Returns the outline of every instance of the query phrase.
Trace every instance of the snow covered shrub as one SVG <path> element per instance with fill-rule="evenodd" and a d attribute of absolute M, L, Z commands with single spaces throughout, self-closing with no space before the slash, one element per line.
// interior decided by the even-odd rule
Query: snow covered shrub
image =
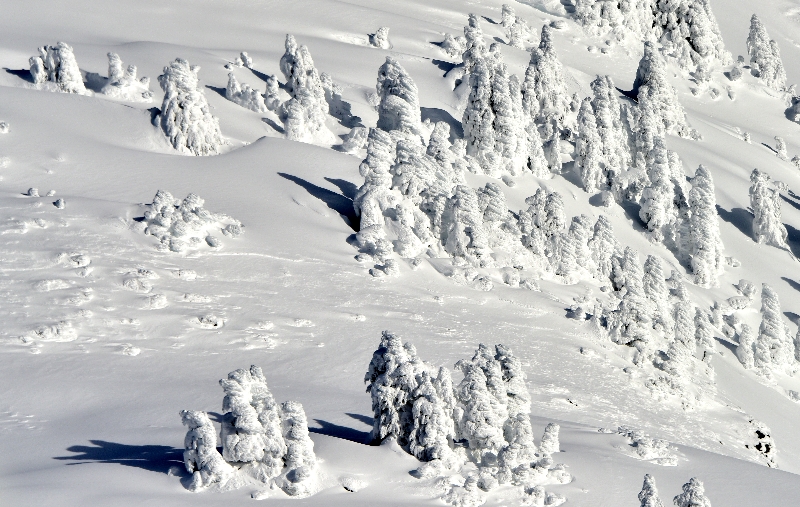
<path fill-rule="evenodd" d="M 294 132 L 294 139 L 301 140 L 311 139 L 322 133 L 329 110 L 329 106 L 325 98 L 325 91 L 322 84 L 319 71 L 315 68 L 314 63 L 308 48 L 304 45 L 298 46 L 294 36 L 287 35 L 285 43 L 285 52 L 280 61 L 280 69 L 286 80 L 285 89 L 291 98 L 283 107 L 282 117 L 293 116 L 289 123 L 300 132 Z"/>
<path fill-rule="evenodd" d="M 387 57 L 385 63 L 379 68 L 376 91 L 379 98 L 377 127 L 387 132 L 397 130 L 410 135 L 423 136 L 417 86 L 402 66 L 393 57 Z"/>
<path fill-rule="evenodd" d="M 682 493 L 674 497 L 673 502 L 676 507 L 711 507 L 711 502 L 705 495 L 704 486 L 702 482 L 696 478 L 691 478 L 689 482 L 683 485 L 682 489 Z"/>
<path fill-rule="evenodd" d="M 258 91 L 246 84 L 240 84 L 233 73 L 228 73 L 228 82 L 225 95 L 227 99 L 247 109 L 260 113 L 268 112 L 268 108 L 265 103 L 264 98 Z"/>
<path fill-rule="evenodd" d="M 144 214 L 144 219 L 145 226 L 144 233 L 156 237 L 160 242 L 159 249 L 180 252 L 201 247 L 203 241 L 212 246 L 209 238 L 216 240 L 211 234 L 215 232 L 231 237 L 235 237 L 242 234 L 242 223 L 226 215 L 213 213 L 202 207 L 205 201 L 195 194 L 189 194 L 183 201 L 178 201 L 168 192 L 159 190 L 156 194 L 150 207 Z"/>
<path fill-rule="evenodd" d="M 695 276 L 695 284 L 704 287 L 718 286 L 717 278 L 724 272 L 725 259 L 722 253 L 724 247 L 721 240 L 713 181 L 709 171 L 701 164 L 697 170 L 691 182 L 692 186 L 688 196 L 688 202 L 690 213 L 689 229 L 691 242 L 690 265 Z"/>
<path fill-rule="evenodd" d="M 679 102 L 676 90 L 667 80 L 666 64 L 655 45 L 650 41 L 644 43 L 644 54 L 639 63 L 636 78 L 633 85 L 633 92 L 637 95 L 639 118 L 645 117 L 650 111 L 661 124 L 657 127 L 660 133 L 663 128 L 666 133 L 678 135 L 685 138 L 697 138 L 698 134 L 691 128 L 687 122 L 684 110 Z M 638 131 L 644 126 L 639 125 Z"/>
<path fill-rule="evenodd" d="M 446 33 L 443 41 L 440 45 L 441 49 L 450 57 L 456 59 L 460 59 L 466 49 L 467 43 L 465 36 L 454 36 L 452 34 Z"/>
<path fill-rule="evenodd" d="M 765 27 L 759 18 L 754 13 L 751 18 L 749 34 L 746 42 L 750 60 L 752 72 L 763 81 L 765 85 L 777 91 L 784 91 L 786 87 L 786 75 L 780 55 L 779 49 L 776 42 L 770 39 Z"/>
<path fill-rule="evenodd" d="M 205 412 L 184 410 L 179 413 L 183 423 L 188 429 L 184 442 L 184 463 L 187 471 L 193 476 L 189 489 L 194 492 L 216 484 L 223 488 L 234 473 L 234 468 L 226 462 L 217 450 L 217 433 L 212 423 Z"/>
<path fill-rule="evenodd" d="M 774 140 L 776 141 L 775 151 L 778 158 L 785 161 L 788 160 L 787 147 L 785 142 L 783 138 L 779 136 L 775 136 Z"/>
<path fill-rule="evenodd" d="M 48 82 L 53 83 L 60 92 L 85 94 L 86 90 L 81 73 L 75 58 L 72 47 L 63 42 L 59 42 L 54 46 L 45 46 L 38 48 L 39 56 L 34 56 L 29 59 L 31 77 L 36 85 Z"/>
<path fill-rule="evenodd" d="M 374 34 L 370 36 L 370 42 L 374 47 L 382 49 L 391 49 L 391 44 L 388 37 L 389 31 L 389 27 L 384 26 L 377 29 L 377 30 Z"/>
<path fill-rule="evenodd" d="M 178 57 L 164 69 L 158 80 L 165 93 L 160 114 L 159 125 L 175 149 L 183 153 L 193 155 L 217 155 L 224 144 L 217 119 L 211 115 L 209 106 L 202 90 L 198 86 L 198 66 L 190 66 L 188 61 Z"/>
<path fill-rule="evenodd" d="M 123 71 L 123 65 L 119 55 L 110 51 L 107 55 L 109 60 L 108 73 L 108 82 L 101 88 L 100 93 L 123 100 L 142 102 L 148 102 L 152 101 L 153 93 L 149 89 L 150 80 L 149 77 L 143 77 L 137 81 L 137 67 L 131 64 Z"/>
<path fill-rule="evenodd" d="M 310 439 L 306 416 L 301 404 L 296 401 L 287 401 L 281 404 L 280 409 L 282 418 L 283 434 L 286 450 L 283 460 L 285 470 L 285 480 L 281 486 L 284 491 L 291 496 L 306 496 L 312 493 L 316 483 L 315 479 L 317 460 L 313 450 L 314 442 Z"/>
<path fill-rule="evenodd" d="M 554 453 L 560 452 L 559 436 L 560 426 L 555 423 L 549 423 L 545 428 L 544 433 L 539 448 L 540 453 L 546 455 L 550 455 Z"/>
<path fill-rule="evenodd" d="M 642 489 L 639 494 L 638 497 L 641 507 L 664 507 L 662 501 L 660 500 L 656 486 L 656 482 L 653 476 L 649 474 L 645 474 Z"/>
<path fill-rule="evenodd" d="M 751 207 L 754 215 L 753 226 L 754 239 L 758 243 L 764 243 L 781 248 L 788 248 L 787 241 L 788 233 L 782 222 L 781 213 L 781 198 L 778 190 L 770 186 L 770 176 L 758 169 L 754 169 L 750 177 L 751 185 L 749 190 Z"/>

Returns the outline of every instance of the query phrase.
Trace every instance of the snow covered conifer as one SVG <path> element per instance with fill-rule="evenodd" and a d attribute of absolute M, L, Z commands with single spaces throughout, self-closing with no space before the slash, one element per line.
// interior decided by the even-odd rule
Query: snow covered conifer
<path fill-rule="evenodd" d="M 441 460 L 446 463 L 451 461 L 454 457 L 450 444 L 450 440 L 453 436 L 452 431 L 453 424 L 452 413 L 440 397 L 429 374 L 424 371 L 420 374 L 419 383 L 413 394 L 414 399 L 412 409 L 413 427 L 409 436 L 409 449 L 412 455 L 421 461 Z"/>
<path fill-rule="evenodd" d="M 751 327 L 745 323 L 743 323 L 739 335 L 739 342 L 736 348 L 736 354 L 738 359 L 745 369 L 752 369 L 754 366 L 754 349 L 756 338 L 755 334 Z"/>
<path fill-rule="evenodd" d="M 703 350 L 702 360 L 707 363 L 710 362 L 711 358 L 715 351 L 714 333 L 708 315 L 698 307 L 695 310 L 695 316 L 694 320 L 695 324 L 695 339 L 697 343 Z"/>
<path fill-rule="evenodd" d="M 612 225 L 606 216 L 601 214 L 598 218 L 594 226 L 593 236 L 589 243 L 594 263 L 597 268 L 597 272 L 599 276 L 610 280 L 613 272 L 613 259 L 621 254 L 621 247 L 614 234 Z"/>
<path fill-rule="evenodd" d="M 39 84 L 48 81 L 55 83 L 61 92 L 85 94 L 86 90 L 80 70 L 76 61 L 72 47 L 63 42 L 59 42 L 54 46 L 46 46 L 38 48 L 40 55 L 29 60 L 31 68 L 31 75 L 35 83 Z"/>
<path fill-rule="evenodd" d="M 220 132 L 218 120 L 212 116 L 203 91 L 198 86 L 198 66 L 190 66 L 189 62 L 181 58 L 178 58 L 165 67 L 158 79 L 161 87 L 165 93 L 162 105 L 159 123 L 162 130 L 176 150 L 193 155 L 214 155 L 219 153 L 224 142 Z"/>
<path fill-rule="evenodd" d="M 106 83 L 99 92 L 109 96 L 125 100 L 149 102 L 152 98 L 153 94 L 149 89 L 150 79 L 146 76 L 137 81 L 137 69 L 135 65 L 129 65 L 127 68 L 123 69 L 122 61 L 117 53 L 109 52 L 107 55 L 109 60 L 108 73 L 108 79 Z"/>
<path fill-rule="evenodd" d="M 468 74 L 472 72 L 477 62 L 483 60 L 486 53 L 487 49 L 482 30 L 475 14 L 469 14 L 469 18 L 468 25 L 464 27 L 464 36 L 466 40 L 466 48 L 463 53 L 462 57 L 464 65 L 464 71 Z"/>
<path fill-rule="evenodd" d="M 751 67 L 768 87 L 780 91 L 786 87 L 786 76 L 777 44 L 770 39 L 765 27 L 759 18 L 753 13 L 751 20 L 749 34 L 747 40 L 747 47 L 750 58 Z"/>
<path fill-rule="evenodd" d="M 794 344 L 789 334 L 788 329 L 782 319 L 782 314 L 778 294 L 764 282 L 761 295 L 762 303 L 761 309 L 762 319 L 757 336 L 756 348 L 769 351 L 769 357 L 770 365 L 761 364 L 760 366 L 773 366 L 779 368 L 783 368 L 791 366 L 795 360 Z M 757 356 L 756 363 L 762 362 L 764 358 L 760 361 Z"/>
<path fill-rule="evenodd" d="M 782 160 L 788 160 L 787 147 L 785 142 L 783 138 L 779 136 L 775 136 L 774 140 L 776 141 L 776 148 L 775 146 L 776 155 Z"/>
<path fill-rule="evenodd" d="M 697 1 L 686 0 L 679 2 L 653 2 L 654 34 L 659 43 L 664 46 L 666 54 L 675 59 L 682 68 L 692 68 L 701 66 L 710 61 L 716 61 L 724 65 L 730 64 L 731 58 L 730 53 L 725 50 L 720 30 L 713 13 L 708 2 L 703 0 Z"/>
<path fill-rule="evenodd" d="M 504 425 L 504 438 L 509 444 L 517 446 L 516 459 L 517 464 L 533 461 L 536 452 L 530 420 L 531 400 L 525 382 L 525 376 L 519 359 L 513 355 L 510 349 L 499 343 L 495 348 L 495 359 L 499 362 L 507 396 L 507 402 L 508 418 Z"/>
<path fill-rule="evenodd" d="M 309 136 L 317 135 L 323 128 L 329 111 L 329 106 L 325 98 L 325 91 L 318 71 L 315 66 L 309 50 L 305 45 L 298 46 L 295 38 L 291 35 L 287 35 L 285 43 L 285 52 L 280 61 L 280 68 L 286 80 L 285 89 L 292 99 L 296 100 L 302 108 L 303 114 L 303 127 Z"/>
<path fill-rule="evenodd" d="M 676 218 L 673 212 L 673 206 L 674 196 L 668 154 L 663 136 L 658 136 L 653 139 L 653 147 L 650 151 L 647 162 L 647 172 L 650 183 L 642 192 L 641 205 L 639 216 L 647 226 L 651 239 L 656 242 L 663 242 Z"/>
<path fill-rule="evenodd" d="M 467 154 L 477 157 L 482 168 L 487 174 L 492 174 L 499 163 L 498 156 L 494 150 L 496 142 L 494 128 L 495 115 L 492 109 L 492 75 L 491 70 L 487 62 L 482 59 L 475 63 L 469 76 L 470 92 L 462 121 L 464 132 L 464 137 L 467 142 Z"/>
<path fill-rule="evenodd" d="M 420 109 L 417 86 L 402 66 L 393 57 L 387 57 L 385 63 L 379 68 L 376 90 L 380 100 L 378 107 L 378 118 L 377 127 L 386 131 L 399 130 L 407 134 L 422 136 Z"/>
<path fill-rule="evenodd" d="M 456 366 L 464 373 L 464 378 L 456 388 L 457 397 L 464 410 L 459 426 L 461 435 L 468 443 L 469 449 L 476 461 L 480 464 L 486 459 L 493 462 L 500 450 L 507 445 L 503 433 L 503 427 L 506 415 L 498 400 L 488 389 L 486 376 L 480 366 L 474 362 L 461 360 Z"/>
<path fill-rule="evenodd" d="M 454 257 L 460 257 L 478 263 L 490 262 L 488 235 L 483 225 L 483 215 L 476 192 L 470 187 L 465 185 L 458 185 L 455 189 L 454 195 L 448 199 L 444 213 L 442 228 L 444 250 Z"/>
<path fill-rule="evenodd" d="M 575 165 L 579 172 L 580 179 L 583 185 L 584 190 L 590 193 L 594 192 L 601 187 L 604 179 L 602 173 L 603 169 L 601 163 L 603 152 L 602 140 L 599 134 L 591 99 L 586 98 L 582 101 L 578 115 L 578 136 L 575 149 L 576 150 Z"/>
<path fill-rule="evenodd" d="M 702 482 L 696 478 L 691 478 L 689 482 L 683 485 L 682 489 L 683 489 L 682 493 L 674 497 L 673 501 L 676 507 L 711 507 L 711 502 L 705 495 L 704 486 Z"/>
<path fill-rule="evenodd" d="M 377 29 L 375 33 L 371 38 L 372 45 L 378 48 L 385 49 L 391 49 L 391 44 L 388 37 L 389 31 L 389 27 L 384 26 Z"/>
<path fill-rule="evenodd" d="M 644 264 L 643 288 L 645 295 L 650 302 L 653 310 L 652 317 L 653 328 L 658 330 L 666 336 L 672 334 L 674 327 L 674 323 L 671 306 L 669 299 L 669 291 L 664 277 L 661 259 L 653 255 L 649 255 Z"/>
<path fill-rule="evenodd" d="M 240 85 L 233 72 L 228 74 L 229 79 L 226 89 L 226 98 L 231 101 L 241 106 L 256 112 L 263 113 L 268 110 L 263 97 L 257 90 L 252 88 L 246 84 Z"/>
<path fill-rule="evenodd" d="M 284 457 L 285 466 L 287 470 L 286 475 L 287 482 L 283 484 L 282 488 L 289 496 L 302 496 L 310 493 L 317 461 L 313 449 L 314 444 L 309 435 L 306 415 L 301 404 L 296 401 L 288 401 L 281 404 L 281 410 L 283 418 L 283 435 L 286 445 L 286 453 Z"/>
<path fill-rule="evenodd" d="M 781 248 L 788 248 L 786 241 L 788 237 L 788 233 L 782 222 L 781 213 L 781 201 L 779 192 L 770 186 L 770 177 L 765 173 L 755 168 L 750 176 L 751 186 L 749 191 L 751 207 L 754 213 L 753 228 L 756 243 L 764 243 Z"/>
<path fill-rule="evenodd" d="M 531 58 L 526 76 L 526 84 L 522 87 L 530 96 L 538 99 L 539 108 L 536 112 L 538 118 L 532 118 L 542 121 L 554 117 L 563 120 L 569 107 L 569 98 L 563 74 L 563 68 L 556 54 L 552 41 L 552 35 L 550 25 L 543 25 L 539 47 L 531 50 Z"/>
<path fill-rule="evenodd" d="M 561 150 L 561 136 L 560 125 L 556 119 L 552 118 L 545 126 L 545 132 L 544 153 L 550 173 L 555 174 L 561 174 L 562 167 Z"/>
<path fill-rule="evenodd" d="M 662 501 L 660 500 L 656 486 L 656 482 L 653 476 L 649 474 L 645 474 L 642 489 L 639 494 L 638 497 L 641 507 L 664 507 Z"/>
<path fill-rule="evenodd" d="M 674 134 L 687 138 L 697 136 L 688 125 L 683 108 L 679 102 L 676 90 L 667 80 L 666 64 L 653 43 L 649 41 L 644 44 L 644 54 L 639 63 L 636 78 L 633 85 L 633 91 L 637 96 L 640 109 L 651 109 L 662 123 L 667 133 Z"/>
<path fill-rule="evenodd" d="M 556 423 L 550 422 L 545 428 L 543 436 L 540 443 L 539 450 L 541 455 L 550 455 L 554 453 L 560 452 L 559 434 L 560 426 Z"/>
<path fill-rule="evenodd" d="M 184 463 L 187 471 L 193 475 L 189 490 L 196 491 L 216 483 L 223 484 L 233 474 L 234 470 L 223 458 L 217 450 L 217 433 L 206 412 L 184 410 L 180 412 L 182 423 L 189 428 L 184 441 Z"/>
<path fill-rule="evenodd" d="M 696 353 L 697 344 L 695 338 L 695 323 L 694 319 L 695 315 L 694 307 L 684 286 L 682 284 L 678 286 L 677 294 L 678 298 L 675 307 L 675 331 L 674 338 L 670 344 L 667 353 L 668 358 L 664 369 L 673 373 L 678 374 L 684 370 Z"/>
<path fill-rule="evenodd" d="M 724 247 L 721 239 L 716 208 L 716 201 L 713 181 L 709 172 L 704 166 L 700 164 L 691 182 L 692 187 L 688 197 L 688 202 L 691 213 L 690 217 L 691 259 L 690 264 L 695 277 L 695 283 L 700 286 L 709 287 L 718 285 L 717 279 L 724 271 L 724 257 L 722 253 Z"/>

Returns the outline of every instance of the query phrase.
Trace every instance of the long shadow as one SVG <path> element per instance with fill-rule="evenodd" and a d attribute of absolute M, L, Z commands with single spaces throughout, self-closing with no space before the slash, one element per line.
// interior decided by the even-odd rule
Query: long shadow
<path fill-rule="evenodd" d="M 792 254 L 796 257 L 800 257 L 800 231 L 791 225 L 785 223 L 784 225 L 786 228 L 788 234 L 787 239 L 788 244 Z"/>
<path fill-rule="evenodd" d="M 437 59 L 431 59 L 432 63 L 437 66 L 440 70 L 445 73 L 441 77 L 446 77 L 449 72 L 460 64 L 455 63 Z"/>
<path fill-rule="evenodd" d="M 8 73 L 18 77 L 30 83 L 34 82 L 29 69 L 10 69 L 4 67 L 4 70 Z"/>
<path fill-rule="evenodd" d="M 646 230 L 647 226 L 642 220 L 639 214 L 641 207 L 642 206 L 637 203 L 626 200 L 619 204 L 628 218 L 633 222 L 634 226 L 638 226 L 637 229 L 641 231 Z"/>
<path fill-rule="evenodd" d="M 367 425 L 371 428 L 373 425 L 373 421 L 374 421 L 373 417 L 360 414 L 347 413 L 344 415 L 346 415 Z"/>
<path fill-rule="evenodd" d="M 763 146 L 770 150 L 773 154 L 777 154 L 777 150 L 765 143 L 761 143 L 762 145 Z"/>
<path fill-rule="evenodd" d="M 800 283 L 791 279 L 787 277 L 784 276 L 780 278 L 788 283 L 792 288 L 800 292 Z"/>
<path fill-rule="evenodd" d="M 361 118 L 352 114 L 351 104 L 337 96 L 326 98 L 329 105 L 329 113 L 340 122 L 341 125 L 348 128 L 352 128 L 358 126 L 363 127 Z"/>
<path fill-rule="evenodd" d="M 360 219 L 355 214 L 353 207 L 353 201 L 343 195 L 331 191 L 313 184 L 299 177 L 279 172 L 278 175 L 301 186 L 313 196 L 321 200 L 332 210 L 338 213 L 343 219 L 347 225 L 357 232 L 359 231 Z"/>
<path fill-rule="evenodd" d="M 257 77 L 266 83 L 267 79 L 269 76 L 266 74 L 251 68 L 248 69 Z M 280 83 L 282 82 L 278 81 L 278 85 L 280 89 L 285 89 L 285 83 Z"/>
<path fill-rule="evenodd" d="M 752 223 L 754 218 L 751 212 L 742 208 L 733 208 L 728 212 L 717 204 L 716 209 L 721 219 L 733 225 L 745 235 L 751 238 L 753 237 Z"/>
<path fill-rule="evenodd" d="M 788 198 L 782 194 L 780 194 L 781 199 L 785 202 L 789 204 L 793 207 L 798 210 L 800 210 L 800 203 Z"/>
<path fill-rule="evenodd" d="M 800 315 L 790 311 L 785 311 L 784 314 L 791 322 L 797 325 L 799 320 L 800 320 Z"/>
<path fill-rule="evenodd" d="M 463 127 L 461 122 L 457 120 L 448 112 L 439 108 L 433 108 L 421 107 L 421 117 L 423 121 L 427 119 L 434 123 L 438 121 L 443 121 L 450 126 L 450 136 L 449 140 L 452 142 L 456 139 L 463 138 Z"/>
<path fill-rule="evenodd" d="M 167 474 L 172 465 L 182 467 L 183 463 L 183 450 L 168 446 L 160 445 L 131 445 L 109 442 L 101 440 L 90 440 L 91 446 L 83 445 L 70 446 L 66 451 L 76 454 L 69 456 L 57 456 L 52 459 L 72 462 L 67 465 L 76 465 L 92 463 L 101 463 L 116 464 L 144 469 L 149 471 Z"/>
<path fill-rule="evenodd" d="M 358 186 L 348 181 L 342 179 L 338 179 L 325 177 L 324 179 L 329 182 L 337 186 L 345 197 L 349 199 L 354 199 L 358 190 Z"/>
<path fill-rule="evenodd" d="M 222 97 L 227 99 L 226 94 L 226 88 L 211 86 L 213 85 L 206 85 L 206 89 L 207 88 L 217 93 L 222 96 Z"/>
<path fill-rule="evenodd" d="M 160 108 L 154 106 L 146 110 L 150 113 L 150 120 L 152 125 L 157 126 L 158 126 L 157 118 L 158 118 L 161 113 L 161 112 Z"/>
<path fill-rule="evenodd" d="M 285 129 L 272 120 L 268 118 L 262 118 L 262 121 L 268 125 L 272 128 L 277 132 L 283 134 L 285 134 Z"/>
<path fill-rule="evenodd" d="M 330 436 L 350 441 L 361 444 L 368 444 L 370 439 L 370 433 L 339 425 L 334 424 L 320 419 L 313 419 L 321 428 L 309 428 L 309 432 Z"/>

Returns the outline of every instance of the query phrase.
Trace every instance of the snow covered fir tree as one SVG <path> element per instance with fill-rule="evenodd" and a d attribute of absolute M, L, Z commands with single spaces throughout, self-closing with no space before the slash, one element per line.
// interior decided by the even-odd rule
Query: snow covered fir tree
<path fill-rule="evenodd" d="M 93 9 L 70 1 L 4 9 L 0 22 L 0 265 L 2 384 L 3 500 L 12 505 L 84 505 L 105 497 L 124 504 L 283 502 L 299 499 L 310 507 L 412 505 L 556 507 L 562 505 L 770 506 L 792 504 L 800 472 L 800 324 L 798 258 L 800 254 L 800 104 L 793 6 L 700 0 L 621 2 L 599 0 L 502 2 L 280 3 L 237 2 L 145 7 L 121 0 Z"/>

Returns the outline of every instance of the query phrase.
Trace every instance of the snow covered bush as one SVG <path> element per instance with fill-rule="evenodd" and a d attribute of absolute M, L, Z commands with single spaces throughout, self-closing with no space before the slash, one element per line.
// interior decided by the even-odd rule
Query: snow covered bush
<path fill-rule="evenodd" d="M 158 80 L 165 93 L 159 119 L 159 125 L 173 147 L 184 154 L 195 155 L 217 155 L 224 144 L 217 119 L 212 116 L 205 95 L 198 85 L 198 66 L 190 66 L 189 62 L 181 58 L 177 58 L 164 69 Z"/>
<path fill-rule="evenodd" d="M 39 56 L 34 56 L 29 59 L 31 76 L 35 84 L 53 83 L 58 91 L 69 93 L 85 94 L 86 90 L 80 70 L 76 61 L 72 47 L 63 42 L 59 42 L 54 46 L 45 46 L 38 48 Z"/>
<path fill-rule="evenodd" d="M 227 99 L 245 108 L 259 113 L 263 113 L 269 110 L 262 95 L 255 89 L 246 84 L 240 84 L 233 73 L 228 73 L 228 82 L 225 95 Z"/>
<path fill-rule="evenodd" d="M 195 194 L 190 194 L 181 201 L 177 200 L 168 192 L 159 190 L 154 197 L 149 209 L 144 214 L 143 233 L 156 237 L 160 242 L 159 249 L 180 252 L 201 247 L 204 242 L 210 247 L 220 247 L 219 240 L 211 234 L 218 233 L 231 237 L 237 237 L 243 233 L 243 228 L 240 222 L 226 215 L 213 213 L 202 207 L 205 201 Z"/>
<path fill-rule="evenodd" d="M 754 239 L 759 244 L 764 243 L 781 248 L 788 248 L 787 241 L 788 233 L 782 222 L 781 203 L 780 192 L 775 188 L 771 188 L 769 175 L 755 168 L 750 177 L 751 185 L 749 190 L 751 207 L 754 215 L 753 226 Z"/>
<path fill-rule="evenodd" d="M 766 86 L 777 91 L 784 91 L 786 87 L 786 75 L 780 55 L 779 49 L 776 42 L 770 39 L 765 27 L 759 18 L 754 13 L 751 18 L 750 28 L 746 43 L 750 59 L 751 71 L 764 82 Z"/>
<path fill-rule="evenodd" d="M 377 29 L 377 30 L 374 34 L 370 36 L 370 42 L 374 47 L 382 49 L 391 49 L 391 44 L 388 37 L 389 31 L 389 27 L 384 26 Z"/>
<path fill-rule="evenodd" d="M 143 77 L 137 80 L 137 66 L 131 65 L 124 69 L 120 56 L 110 51 L 107 56 L 109 60 L 108 71 L 108 78 L 106 84 L 101 88 L 100 93 L 115 98 L 123 100 L 139 102 L 151 102 L 153 95 L 149 88 L 150 81 L 150 77 Z"/>
<path fill-rule="evenodd" d="M 467 42 L 465 37 L 460 35 L 456 36 L 446 33 L 443 41 L 440 45 L 441 49 L 450 57 L 456 59 L 460 59 L 466 49 Z"/>
<path fill-rule="evenodd" d="M 298 46 L 294 36 L 287 35 L 285 43 L 285 52 L 280 61 L 280 69 L 286 80 L 285 90 L 291 96 L 290 100 L 283 104 L 281 116 L 287 128 L 287 135 L 294 140 L 308 141 L 324 134 L 326 120 L 329 110 L 329 106 L 325 98 L 325 91 L 318 71 L 315 66 L 309 50 L 305 45 Z"/>
<path fill-rule="evenodd" d="M 664 507 L 662 502 L 659 498 L 655 480 L 653 476 L 649 474 L 645 474 L 642 489 L 638 496 L 640 503 L 640 507 Z"/>
<path fill-rule="evenodd" d="M 226 462 L 217 450 L 217 432 L 208 416 L 205 412 L 184 410 L 179 413 L 183 423 L 188 429 L 184 442 L 184 452 L 183 456 L 186 469 L 193 476 L 189 487 L 190 491 L 199 491 L 209 486 L 217 484 L 223 488 L 234 473 L 234 468 Z"/>
<path fill-rule="evenodd" d="M 674 497 L 673 502 L 676 507 L 711 507 L 711 502 L 705 495 L 704 486 L 702 482 L 696 478 L 691 478 L 689 482 L 683 485 L 682 489 L 682 493 Z"/>

